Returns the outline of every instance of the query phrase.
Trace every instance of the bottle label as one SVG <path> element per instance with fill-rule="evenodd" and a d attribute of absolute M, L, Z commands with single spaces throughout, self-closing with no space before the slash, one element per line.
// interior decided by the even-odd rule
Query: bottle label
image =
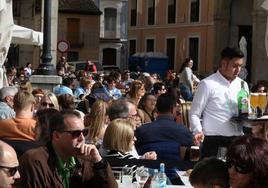
<path fill-rule="evenodd" d="M 160 180 L 159 183 L 159 188 L 166 188 L 166 180 L 164 179 L 165 180 Z"/>
<path fill-rule="evenodd" d="M 244 96 L 241 100 L 242 105 L 247 105 L 248 104 L 248 100 L 246 96 Z"/>
<path fill-rule="evenodd" d="M 240 109 L 242 114 L 247 113 L 248 113 L 248 98 L 245 96 L 241 98 L 241 108 Z"/>

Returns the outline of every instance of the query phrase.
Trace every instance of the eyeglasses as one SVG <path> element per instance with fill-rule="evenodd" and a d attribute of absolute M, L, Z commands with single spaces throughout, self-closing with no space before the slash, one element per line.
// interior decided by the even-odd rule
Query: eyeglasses
<path fill-rule="evenodd" d="M 72 138 L 78 138 L 81 134 L 82 133 L 84 137 L 88 135 L 88 129 L 85 129 L 81 130 L 71 130 L 61 131 L 64 132 L 71 134 Z"/>
<path fill-rule="evenodd" d="M 250 170 L 245 166 L 235 163 L 233 160 L 229 160 L 227 159 L 226 163 L 228 168 L 230 168 L 234 167 L 235 171 L 241 174 L 248 174 Z"/>
<path fill-rule="evenodd" d="M 14 176 L 18 170 L 18 166 L 14 167 L 0 166 L 0 168 L 7 169 L 7 171 L 9 175 L 10 176 Z"/>
<path fill-rule="evenodd" d="M 40 104 L 45 107 L 49 106 L 51 108 L 55 107 L 54 106 L 54 104 L 52 103 L 51 103 L 44 102 Z"/>

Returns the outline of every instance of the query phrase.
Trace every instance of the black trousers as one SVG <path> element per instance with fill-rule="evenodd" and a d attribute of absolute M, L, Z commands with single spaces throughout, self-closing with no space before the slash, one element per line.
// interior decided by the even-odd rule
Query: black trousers
<path fill-rule="evenodd" d="M 229 145 L 236 136 L 227 137 L 223 136 L 205 136 L 203 144 L 202 143 L 201 154 L 202 158 L 207 157 L 217 156 L 218 148 L 221 147 L 228 147 Z"/>

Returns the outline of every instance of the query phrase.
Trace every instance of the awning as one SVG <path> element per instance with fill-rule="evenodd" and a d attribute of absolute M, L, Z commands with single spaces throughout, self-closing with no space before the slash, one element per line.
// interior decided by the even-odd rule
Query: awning
<path fill-rule="evenodd" d="M 38 32 L 28 28 L 16 25 L 14 25 L 13 30 L 12 39 L 11 43 L 18 44 L 32 45 L 36 45 L 41 46 L 43 43 L 43 34 L 42 32 Z"/>

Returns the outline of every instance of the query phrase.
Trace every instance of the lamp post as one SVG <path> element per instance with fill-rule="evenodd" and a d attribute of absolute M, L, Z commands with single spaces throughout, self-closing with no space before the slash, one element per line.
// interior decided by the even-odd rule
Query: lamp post
<path fill-rule="evenodd" d="M 39 66 L 37 70 L 37 74 L 42 75 L 54 75 L 55 73 L 55 69 L 52 63 L 51 62 L 52 58 L 51 51 L 51 18 L 52 4 L 52 0 L 44 0 L 44 20 L 43 25 L 44 23 L 43 31 L 44 35 L 43 36 L 43 52 L 41 57 L 42 61 Z"/>

